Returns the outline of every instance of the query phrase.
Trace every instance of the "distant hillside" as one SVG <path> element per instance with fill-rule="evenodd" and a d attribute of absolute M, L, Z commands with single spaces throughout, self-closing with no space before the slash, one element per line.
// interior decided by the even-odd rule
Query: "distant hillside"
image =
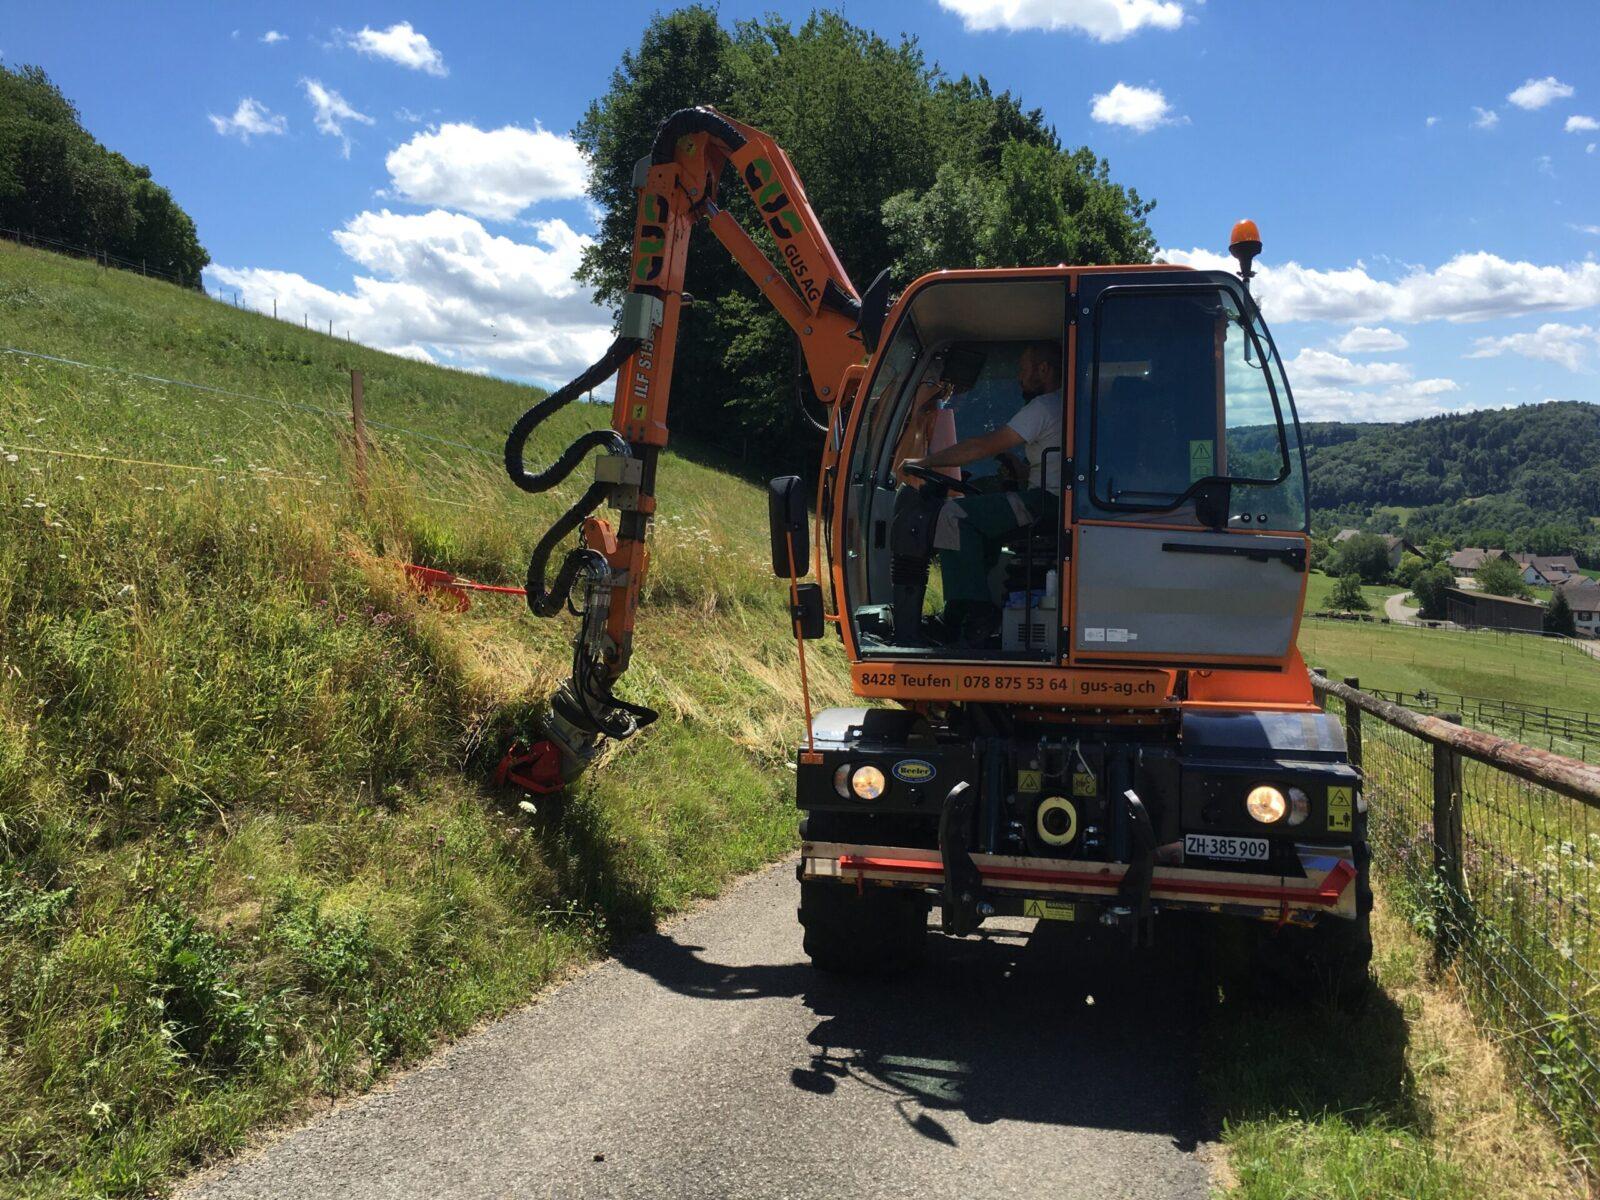
<path fill-rule="evenodd" d="M 1308 423 L 1304 428 L 1315 525 L 1360 524 L 1370 516 L 1374 527 L 1424 536 L 1437 533 L 1467 540 L 1513 543 L 1558 536 L 1579 545 L 1596 540 L 1596 518 L 1600 516 L 1600 404 L 1553 402 L 1510 409 L 1456 414 L 1397 424 Z"/>

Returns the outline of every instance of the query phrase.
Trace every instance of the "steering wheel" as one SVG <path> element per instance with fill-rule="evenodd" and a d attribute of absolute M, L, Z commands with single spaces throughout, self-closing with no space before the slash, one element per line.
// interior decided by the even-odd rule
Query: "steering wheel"
<path fill-rule="evenodd" d="M 978 489 L 966 481 L 952 478 L 939 470 L 911 464 L 902 464 L 901 469 L 904 473 L 963 495 L 978 495 Z"/>

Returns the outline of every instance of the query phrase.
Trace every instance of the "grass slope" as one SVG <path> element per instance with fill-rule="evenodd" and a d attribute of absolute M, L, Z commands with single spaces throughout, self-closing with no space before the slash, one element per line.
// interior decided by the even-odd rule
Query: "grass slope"
<path fill-rule="evenodd" d="M 793 646 L 786 635 L 785 598 L 764 569 L 759 490 L 669 454 L 660 469 L 662 508 L 636 663 L 623 689 L 664 711 L 659 726 L 619 748 L 566 801 L 530 813 L 479 786 L 511 732 L 526 728 L 567 663 L 571 621 L 534 622 L 515 599 L 485 597 L 459 617 L 419 606 L 390 563 L 420 559 L 490 582 L 519 582 L 531 542 L 585 480 L 536 499 L 511 490 L 496 459 L 503 431 L 536 392 L 373 352 L 135 277 L 8 246 L 0 250 L 0 318 L 7 345 L 191 381 L 291 405 L 197 393 L 113 374 L 0 354 L 0 1056 L 0 1190 L 26 1195 L 140 1195 L 313 1099 L 361 1086 L 450 1033 L 519 1002 L 581 958 L 793 844 L 784 750 L 799 733 Z M 350 367 L 365 371 L 368 418 L 486 450 L 485 455 L 380 429 L 369 507 L 353 496 L 338 423 L 296 405 L 345 410 Z M 840 702 L 849 690 L 836 648 L 820 642 L 811 674 L 818 702 Z M 566 411 L 531 449 L 546 460 L 604 412 Z"/>
<path fill-rule="evenodd" d="M 1424 690 L 1600 712 L 1600 662 L 1573 646 L 1535 636 L 1423 629 L 1382 624 L 1308 619 L 1302 623 L 1299 645 L 1306 662 L 1337 678 L 1357 676 L 1365 686 L 1414 692 Z"/>

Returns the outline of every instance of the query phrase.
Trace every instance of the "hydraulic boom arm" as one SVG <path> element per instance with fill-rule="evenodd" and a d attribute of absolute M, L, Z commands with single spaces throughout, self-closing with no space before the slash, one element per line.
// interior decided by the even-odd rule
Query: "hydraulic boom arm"
<path fill-rule="evenodd" d="M 647 536 L 654 511 L 657 456 L 668 440 L 668 409 L 689 239 L 695 224 L 703 221 L 798 336 L 816 394 L 832 407 L 848 367 L 863 361 L 864 351 L 858 328 L 862 302 L 826 237 L 786 153 L 767 135 L 706 107 L 675 112 L 658 131 L 651 153 L 634 167 L 638 204 L 630 266 L 630 282 L 617 339 L 598 363 L 521 416 L 509 435 L 505 455 L 508 473 L 518 488 L 542 492 L 561 482 L 596 447 L 607 452 L 595 462 L 595 483 L 551 526 L 532 553 L 527 576 L 528 607 L 538 616 L 552 616 L 571 603 L 572 589 L 582 575 L 582 625 L 575 641 L 572 675 L 553 698 L 552 735 L 563 747 L 567 775 L 576 775 L 593 754 L 600 737 L 626 738 L 658 714 L 614 696 L 613 684 L 628 669 L 639 592 L 648 567 Z M 584 434 L 544 471 L 529 474 L 522 458 L 527 439 L 546 417 L 616 373 L 617 379 L 611 428 Z M 777 245 L 789 278 L 785 280 L 744 228 L 717 204 L 719 180 L 731 165 Z M 581 544 L 568 551 L 553 581 L 546 585 L 546 568 L 556 546 L 581 527 Z M 620 511 L 617 528 L 591 514 L 607 500 Z"/>

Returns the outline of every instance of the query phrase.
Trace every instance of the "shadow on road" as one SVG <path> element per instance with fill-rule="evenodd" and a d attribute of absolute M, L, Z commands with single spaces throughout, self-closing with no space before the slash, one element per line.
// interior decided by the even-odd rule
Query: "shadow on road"
<path fill-rule="evenodd" d="M 860 979 L 821 974 L 803 962 L 730 966 L 706 960 L 702 948 L 656 933 L 637 938 L 618 954 L 622 964 L 681 994 L 718 1001 L 797 997 L 817 1018 L 788 1081 L 796 1088 L 822 1097 L 860 1086 L 885 1093 L 908 1125 L 932 1141 L 955 1144 L 942 1116 L 958 1112 L 974 1124 L 1007 1121 L 1158 1133 L 1186 1151 L 1215 1136 L 1223 1121 L 1339 1110 L 1356 1125 L 1372 1117 L 1411 1127 L 1423 1122 L 1404 1061 L 1407 1027 L 1396 1004 L 1379 992 L 1359 1018 L 1304 1005 L 1299 1011 L 1267 1012 L 1220 998 L 1219 959 L 1204 925 L 1169 917 L 1155 949 L 1131 950 L 1124 935 L 1045 922 L 1031 932 L 1018 920 L 967 939 L 932 938 L 927 965 L 900 978 Z"/>

